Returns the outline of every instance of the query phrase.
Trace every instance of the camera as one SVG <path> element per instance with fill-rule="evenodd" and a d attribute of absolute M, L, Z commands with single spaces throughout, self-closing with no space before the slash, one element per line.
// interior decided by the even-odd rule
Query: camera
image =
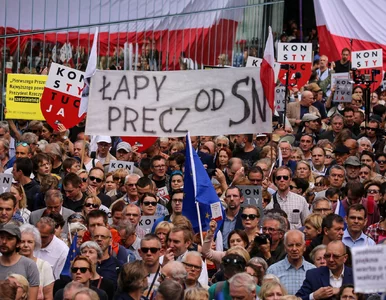
<path fill-rule="evenodd" d="M 270 243 L 272 243 L 271 236 L 267 234 L 260 234 L 260 235 L 255 237 L 254 239 L 254 243 L 258 246 L 262 245 L 267 244 L 267 240 L 269 240 Z"/>

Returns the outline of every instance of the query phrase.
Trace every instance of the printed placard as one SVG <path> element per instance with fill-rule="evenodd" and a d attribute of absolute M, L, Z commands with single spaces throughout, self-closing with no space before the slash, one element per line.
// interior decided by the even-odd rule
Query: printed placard
<path fill-rule="evenodd" d="M 5 118 L 10 119 L 40 120 L 45 120 L 40 107 L 40 100 L 42 96 L 46 82 L 48 76 L 42 75 L 16 74 L 8 74 L 7 79 L 6 105 L 7 111 Z"/>
<path fill-rule="evenodd" d="M 275 88 L 275 108 L 277 112 L 284 112 L 285 104 L 285 93 L 286 89 L 285 86 L 278 86 L 276 87 Z"/>
<path fill-rule="evenodd" d="M 170 72 L 157 72 L 105 71 L 97 70 L 92 80 L 86 126 L 86 134 L 116 136 L 162 136 L 167 137 L 184 136 L 189 130 L 191 135 L 209 135 L 254 133 L 258 125 L 261 132 L 271 132 L 272 112 L 265 98 L 260 78 L 259 68 L 229 68 L 225 69 Z"/>
<path fill-rule="evenodd" d="M 352 68 L 360 69 L 373 68 L 382 68 L 383 66 L 383 53 L 382 49 L 372 49 L 374 50 L 354 51 L 352 53 Z"/>
<path fill-rule="evenodd" d="M 281 63 L 301 63 L 312 62 L 312 44 L 310 43 L 278 43 L 278 57 L 277 61 Z"/>
<path fill-rule="evenodd" d="M 375 246 L 351 247 L 352 258 L 353 272 L 355 292 L 362 293 L 375 293 L 386 292 L 386 245 L 377 245 Z"/>
<path fill-rule="evenodd" d="M 334 87 L 336 84 L 336 80 L 339 79 L 346 80 L 350 80 L 350 75 L 347 71 L 346 73 L 331 73 L 331 87 Z"/>
<path fill-rule="evenodd" d="M 162 187 L 157 189 L 157 193 L 156 193 L 158 197 L 162 198 L 168 201 L 170 200 L 170 196 L 168 190 L 166 186 Z"/>
<path fill-rule="evenodd" d="M 248 56 L 246 64 L 246 67 L 261 67 L 261 64 L 263 60 L 261 58 L 257 58 L 252 56 Z M 277 80 L 279 75 L 280 69 L 280 63 L 276 63 L 275 61 L 274 66 L 275 83 Z"/>
<path fill-rule="evenodd" d="M 262 188 L 261 186 L 253 185 L 238 185 L 238 188 L 242 191 L 244 199 L 244 202 L 240 206 L 244 207 L 248 205 L 252 205 L 258 207 L 260 212 L 260 216 L 264 215 L 263 211 L 262 200 Z"/>
<path fill-rule="evenodd" d="M 353 83 L 350 81 L 346 79 L 337 79 L 336 82 L 336 87 L 333 100 L 335 102 L 340 102 L 351 103 L 352 99 L 352 95 Z"/>
<path fill-rule="evenodd" d="M 151 230 L 155 222 L 159 216 L 157 216 L 153 215 L 155 216 L 142 216 L 138 224 L 144 231 L 145 229 L 146 234 L 149 233 L 151 233 Z"/>
<path fill-rule="evenodd" d="M 212 219 L 218 221 L 222 220 L 222 210 L 221 203 L 219 202 L 214 203 L 210 204 L 211 213 Z"/>
<path fill-rule="evenodd" d="M 13 175 L 11 174 L 7 174 L 1 173 L 0 176 L 0 189 L 1 193 L 10 192 L 11 184 L 12 186 Z"/>
<path fill-rule="evenodd" d="M 113 160 L 111 161 L 110 162 L 108 172 L 111 172 L 121 168 L 127 170 L 131 175 L 133 172 L 134 166 L 134 162 L 124 161 Z"/>

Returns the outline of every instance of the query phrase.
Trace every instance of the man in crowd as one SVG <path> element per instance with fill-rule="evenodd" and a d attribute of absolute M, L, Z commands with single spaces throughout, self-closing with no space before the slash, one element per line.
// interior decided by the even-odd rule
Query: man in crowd
<path fill-rule="evenodd" d="M 339 133 L 343 130 L 344 126 L 344 117 L 339 114 L 335 114 L 331 119 L 331 125 L 332 129 L 324 132 L 319 136 L 319 140 L 326 139 L 327 139 L 331 142 L 334 142 L 334 140 Z"/>
<path fill-rule="evenodd" d="M 63 190 L 65 195 L 63 201 L 63 205 L 66 209 L 71 210 L 77 212 L 82 212 L 84 203 L 86 196 L 82 193 L 81 186 L 82 182 L 79 176 L 74 173 L 68 173 L 63 180 Z"/>
<path fill-rule="evenodd" d="M 325 151 L 322 147 L 314 146 L 311 152 L 312 160 L 311 169 L 314 174 L 318 176 L 325 176 L 327 171 L 327 169 L 325 166 Z"/>
<path fill-rule="evenodd" d="M 256 285 L 253 278 L 248 274 L 244 272 L 243 273 L 239 273 L 230 278 L 229 283 L 229 294 L 232 299 L 252 300 L 256 299 Z"/>
<path fill-rule="evenodd" d="M 343 48 L 341 54 L 341 59 L 336 61 L 331 64 L 331 66 L 335 71 L 335 73 L 347 73 L 351 71 L 351 64 L 350 57 L 351 51 L 347 48 Z"/>
<path fill-rule="evenodd" d="M 16 212 L 17 208 L 17 201 L 14 195 L 8 192 L 7 192 L 0 194 L 0 226 L 7 224 L 12 218 Z"/>
<path fill-rule="evenodd" d="M 116 228 L 121 238 L 121 243 L 126 249 L 129 256 L 129 261 L 140 259 L 139 249 L 140 247 L 141 239 L 137 237 L 135 230 L 136 230 L 134 225 L 128 220 L 121 220 Z M 133 260 L 131 256 L 133 256 Z"/>
<path fill-rule="evenodd" d="M 307 134 L 302 134 L 302 137 L 301 135 L 299 146 L 303 153 L 304 157 L 305 160 L 310 162 L 312 158 L 311 150 L 314 145 L 314 136 Z"/>
<path fill-rule="evenodd" d="M 282 165 L 286 166 L 290 168 L 292 172 L 295 172 L 296 168 L 296 162 L 292 160 L 291 159 L 291 152 L 292 148 L 291 144 L 287 141 L 280 141 L 278 146 L 280 149 L 282 153 Z"/>
<path fill-rule="evenodd" d="M 121 198 L 118 200 L 124 200 L 126 204 L 133 203 L 137 203 L 137 202 L 139 199 L 138 193 L 136 185 L 140 177 L 136 174 L 131 174 L 126 176 L 124 185 L 126 190 L 126 195 L 125 195 Z"/>
<path fill-rule="evenodd" d="M 332 213 L 332 205 L 330 201 L 326 198 L 322 197 L 324 198 L 315 198 L 317 199 L 313 201 L 312 206 L 312 212 L 323 216 L 323 217 L 328 215 Z"/>
<path fill-rule="evenodd" d="M 169 175 L 165 173 L 167 170 L 165 157 L 158 155 L 152 158 L 151 163 L 151 169 L 152 173 L 148 177 L 154 181 L 156 185 L 157 189 L 159 189 L 170 186 L 169 185 Z"/>
<path fill-rule="evenodd" d="M 139 222 L 141 218 L 141 212 L 140 208 L 136 205 L 132 203 L 130 203 L 123 209 L 122 214 L 122 220 L 128 220 L 134 225 L 136 229 L 136 233 L 139 238 L 142 238 L 146 233 L 142 228 L 138 226 Z"/>
<path fill-rule="evenodd" d="M 86 193 L 89 195 L 94 195 L 98 197 L 101 201 L 104 206 L 109 207 L 110 207 L 111 203 L 112 202 L 110 197 L 104 193 L 103 192 L 103 186 L 105 182 L 105 177 L 104 170 L 98 167 L 95 167 L 90 170 L 87 182 L 88 182 L 88 187 Z"/>
<path fill-rule="evenodd" d="M 201 284 L 198 280 L 200 276 L 202 268 L 203 263 L 202 258 L 200 253 L 196 251 L 190 251 L 183 257 L 182 262 L 187 272 L 187 276 L 185 282 L 185 288 L 203 287 L 202 286 Z"/>
<path fill-rule="evenodd" d="M 244 163 L 248 165 L 248 166 L 252 166 L 254 162 L 258 160 L 259 156 L 259 152 L 257 148 L 254 147 L 253 142 L 253 135 L 251 134 L 240 134 L 236 136 L 236 147 L 234 151 L 233 152 L 233 156 L 239 158 L 244 161 Z"/>
<path fill-rule="evenodd" d="M 351 182 L 358 182 L 359 180 L 359 174 L 361 166 L 361 164 L 357 156 L 351 156 L 347 158 L 344 163 L 344 166 L 346 170 L 346 178 L 348 183 Z"/>

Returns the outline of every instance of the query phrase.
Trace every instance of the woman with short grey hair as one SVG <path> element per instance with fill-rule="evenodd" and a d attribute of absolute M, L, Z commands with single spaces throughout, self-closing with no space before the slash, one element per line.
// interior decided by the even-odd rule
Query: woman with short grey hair
<path fill-rule="evenodd" d="M 23 224 L 20 228 L 21 233 L 21 237 L 20 254 L 35 261 L 40 275 L 40 284 L 38 294 L 38 299 L 51 300 L 53 299 L 53 288 L 55 280 L 53 275 L 53 271 L 51 265 L 47 262 L 41 259 L 34 256 L 34 250 L 40 250 L 42 244 L 41 241 L 41 236 L 39 230 L 35 226 L 28 224 Z"/>
<path fill-rule="evenodd" d="M 96 265 L 101 261 L 103 254 L 102 250 L 96 242 L 92 241 L 88 241 L 83 243 L 80 247 L 80 254 L 86 257 L 95 265 Z M 108 296 L 109 300 L 113 299 L 114 293 L 114 285 L 113 281 L 106 279 L 101 276 L 96 272 L 93 276 L 90 281 L 90 285 L 100 289 L 104 290 Z"/>

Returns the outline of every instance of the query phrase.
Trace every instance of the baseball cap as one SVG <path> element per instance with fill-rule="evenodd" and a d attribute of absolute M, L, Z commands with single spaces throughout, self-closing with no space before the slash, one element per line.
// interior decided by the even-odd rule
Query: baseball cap
<path fill-rule="evenodd" d="M 256 138 L 265 137 L 267 137 L 267 135 L 262 133 L 258 133 L 257 135 L 256 133 Z"/>
<path fill-rule="evenodd" d="M 121 150 L 125 150 L 127 152 L 131 152 L 132 150 L 132 148 L 130 144 L 126 142 L 120 142 L 117 146 L 117 151 Z"/>
<path fill-rule="evenodd" d="M 319 85 L 315 83 L 312 83 L 307 86 L 307 90 L 314 92 L 318 92 L 323 90 L 319 87 Z"/>
<path fill-rule="evenodd" d="M 311 121 L 318 120 L 320 117 L 311 113 L 307 113 L 303 115 L 302 120 L 303 122 L 307 122 Z"/>
<path fill-rule="evenodd" d="M 344 163 L 345 166 L 348 165 L 359 167 L 361 166 L 361 164 L 358 157 L 354 156 L 351 156 L 347 158 Z"/>
<path fill-rule="evenodd" d="M 349 154 L 350 150 L 349 148 L 343 145 L 338 145 L 340 146 L 337 146 L 333 152 L 333 153 L 342 154 Z"/>
<path fill-rule="evenodd" d="M 97 136 L 96 141 L 96 143 L 104 142 L 107 143 L 111 143 L 112 141 L 111 142 L 111 137 L 109 136 Z"/>
<path fill-rule="evenodd" d="M 21 240 L 21 232 L 18 226 L 14 224 L 5 224 L 1 226 L 0 227 L 0 232 L 5 232 L 15 237 L 19 240 Z"/>

